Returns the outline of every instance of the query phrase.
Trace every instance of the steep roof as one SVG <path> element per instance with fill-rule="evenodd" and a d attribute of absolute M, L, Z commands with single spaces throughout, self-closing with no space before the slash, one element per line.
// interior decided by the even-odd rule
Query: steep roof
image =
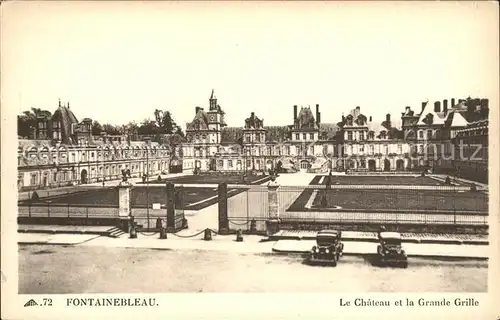
<path fill-rule="evenodd" d="M 61 129 L 62 143 L 67 144 L 71 144 L 75 142 L 71 134 L 71 129 L 73 124 L 78 124 L 78 120 L 71 110 L 67 107 L 63 106 L 59 106 L 57 110 L 54 113 L 52 117 L 52 121 L 61 121 Z"/>
<path fill-rule="evenodd" d="M 186 124 L 187 130 L 208 130 L 208 116 L 206 112 L 201 108 L 200 108 L 191 122 Z"/>
<path fill-rule="evenodd" d="M 294 122 L 294 125 L 296 129 L 318 129 L 315 119 L 311 110 L 310 107 L 302 107 L 297 117 Z"/>

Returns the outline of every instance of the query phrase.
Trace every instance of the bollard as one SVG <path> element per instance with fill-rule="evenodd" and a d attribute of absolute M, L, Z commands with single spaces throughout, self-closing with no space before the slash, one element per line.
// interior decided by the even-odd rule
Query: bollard
<path fill-rule="evenodd" d="M 256 233 L 257 231 L 256 224 L 256 220 L 254 219 L 253 218 L 250 222 L 250 232 L 252 233 Z"/>
<path fill-rule="evenodd" d="M 204 236 L 204 240 L 207 241 L 213 240 L 212 239 L 211 230 L 207 228 L 206 230 L 205 228 Z"/>
<path fill-rule="evenodd" d="M 159 239 L 167 239 L 167 237 L 166 228 L 161 227 L 160 230 L 160 235 Z"/>
<path fill-rule="evenodd" d="M 156 225 L 156 229 L 162 229 L 162 220 L 161 218 L 157 218 Z"/>
<path fill-rule="evenodd" d="M 238 229 L 236 235 L 236 241 L 238 242 L 242 242 L 243 240 L 242 232 L 241 229 Z"/>
<path fill-rule="evenodd" d="M 135 225 L 133 225 L 130 229 L 130 234 L 129 238 L 132 239 L 136 239 L 137 237 L 137 231 Z"/>

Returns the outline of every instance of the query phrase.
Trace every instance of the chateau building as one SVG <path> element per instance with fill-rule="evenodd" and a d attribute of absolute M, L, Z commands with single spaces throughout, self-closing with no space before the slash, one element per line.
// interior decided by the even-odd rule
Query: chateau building
<path fill-rule="evenodd" d="M 52 116 L 38 117 L 33 135 L 36 139 L 18 139 L 18 189 L 20 190 L 90 183 L 121 178 L 123 169 L 132 177 L 139 177 L 145 174 L 155 176 L 163 172 L 168 172 L 169 166 L 169 147 L 148 140 L 144 141 L 130 141 L 126 135 L 111 136 L 104 133 L 99 136 L 93 136 L 91 129 L 92 119 L 86 118 L 79 123 L 68 105 L 60 105 Z"/>
<path fill-rule="evenodd" d="M 448 100 L 444 100 L 441 110 L 441 102 L 437 101 L 432 105 L 428 102 L 423 102 L 419 114 L 407 106 L 399 119 L 392 119 L 388 113 L 384 121 L 378 121 L 361 113 L 359 106 L 352 110 L 337 123 L 322 123 L 318 104 L 314 114 L 310 107 L 293 107 L 293 121 L 291 125 L 277 126 L 265 126 L 264 121 L 252 112 L 241 127 L 228 127 L 223 120 L 224 113 L 218 104 L 213 91 L 209 101 L 210 109 L 206 113 L 203 108 L 197 107 L 193 121 L 187 124 L 187 142 L 183 144 L 184 155 L 183 162 L 184 170 L 197 168 L 201 171 L 260 171 L 272 169 L 278 166 L 287 171 L 327 172 L 328 170 L 345 171 L 400 171 L 419 170 L 424 167 L 439 168 L 451 168 L 454 149 L 454 137 L 471 124 L 471 110 L 483 110 L 475 112 L 487 118 L 488 99 L 460 99 L 455 105 L 455 99 L 451 99 L 451 104 L 448 108 Z"/>
<path fill-rule="evenodd" d="M 416 112 L 408 105 L 399 119 L 393 119 L 389 113 L 382 122 L 363 114 L 359 106 L 353 109 L 337 123 L 323 123 L 318 103 L 314 108 L 293 106 L 293 117 L 288 125 L 268 126 L 252 111 L 241 126 L 229 127 L 224 120 L 225 114 L 212 90 L 208 110 L 196 106 L 194 119 L 186 125 L 186 139 L 181 143 L 182 154 L 176 149 L 172 151 L 167 136 L 158 143 L 146 137 L 141 141 L 134 141 L 127 135 L 92 135 L 92 119 L 86 118 L 79 122 L 68 105 L 60 105 L 53 115 L 43 113 L 36 120 L 31 139 L 18 139 L 18 189 L 25 189 L 90 183 L 120 178 L 123 169 L 132 177 L 153 176 L 171 171 L 173 158 L 179 164 L 177 170 L 186 172 L 191 170 L 225 172 L 265 171 L 278 168 L 289 173 L 298 171 L 324 173 L 330 171 L 400 171 L 419 170 L 423 168 L 444 169 L 455 169 L 465 177 L 487 181 L 488 165 L 488 118 L 489 108 L 487 99 L 452 99 L 448 107 L 448 99 L 431 104 L 423 101 L 420 112 Z"/>

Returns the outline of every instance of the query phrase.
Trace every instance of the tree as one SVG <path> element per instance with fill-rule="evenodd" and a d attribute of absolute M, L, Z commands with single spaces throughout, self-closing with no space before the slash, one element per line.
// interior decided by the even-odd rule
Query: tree
<path fill-rule="evenodd" d="M 101 124 L 98 121 L 94 120 L 92 124 L 92 135 L 100 135 L 102 131 L 103 133 L 103 128 Z"/>
<path fill-rule="evenodd" d="M 109 124 L 104 124 L 102 127 L 105 132 L 110 135 L 119 135 L 121 134 L 121 130 L 117 127 L 113 125 Z"/>
<path fill-rule="evenodd" d="M 22 137 L 30 137 L 32 133 L 34 128 L 36 128 L 36 124 L 37 118 L 41 117 L 43 118 L 50 119 L 52 116 L 51 112 L 37 108 L 32 107 L 31 110 L 24 111 L 22 115 L 18 115 L 18 135 Z"/>

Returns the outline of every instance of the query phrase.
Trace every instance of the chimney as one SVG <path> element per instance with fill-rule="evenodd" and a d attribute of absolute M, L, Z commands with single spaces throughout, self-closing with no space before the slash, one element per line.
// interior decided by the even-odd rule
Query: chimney
<path fill-rule="evenodd" d="M 446 99 L 444 100 L 443 101 L 443 112 L 444 112 L 446 113 L 448 109 L 448 100 Z"/>
<path fill-rule="evenodd" d="M 294 105 L 294 123 L 297 118 L 297 105 Z"/>
<path fill-rule="evenodd" d="M 421 105 L 421 114 L 424 110 L 425 106 L 426 106 L 427 102 L 422 102 Z"/>
<path fill-rule="evenodd" d="M 451 106 L 449 107 L 453 108 L 455 105 L 455 98 L 452 98 L 451 101 Z"/>
<path fill-rule="evenodd" d="M 319 104 L 316 104 L 316 121 L 319 126 L 320 121 L 319 120 L 320 117 L 319 112 Z"/>
<path fill-rule="evenodd" d="M 434 112 L 440 112 L 440 106 L 441 102 L 440 101 L 436 101 L 434 104 Z"/>

